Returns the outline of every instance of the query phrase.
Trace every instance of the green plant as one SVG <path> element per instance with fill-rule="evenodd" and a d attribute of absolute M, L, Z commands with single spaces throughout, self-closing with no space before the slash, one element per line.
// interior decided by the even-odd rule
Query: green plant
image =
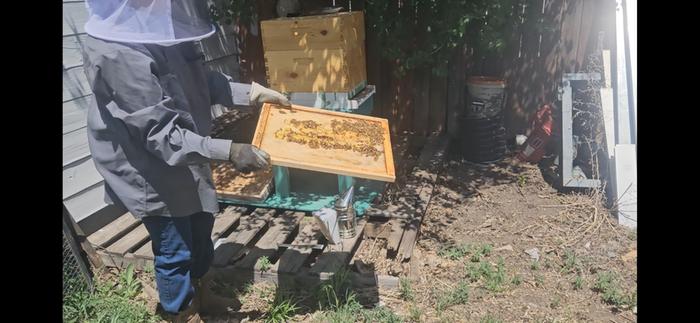
<path fill-rule="evenodd" d="M 540 274 L 536 274 L 535 276 L 535 280 L 536 286 L 540 287 L 544 285 L 544 277 Z"/>
<path fill-rule="evenodd" d="M 522 278 L 518 275 L 514 275 L 511 281 L 512 284 L 518 286 L 522 283 Z"/>
<path fill-rule="evenodd" d="M 160 318 L 149 311 L 144 302 L 135 298 L 138 294 L 136 285 L 138 281 L 133 277 L 133 266 L 132 269 L 123 271 L 115 281 L 111 279 L 96 278 L 94 291 L 90 291 L 84 288 L 64 296 L 63 303 L 63 322 L 143 322 L 152 323 L 159 322 Z"/>
<path fill-rule="evenodd" d="M 561 271 L 569 273 L 574 272 L 580 273 L 582 271 L 581 268 L 581 263 L 579 259 L 577 257 L 574 251 L 570 250 L 566 251 L 563 257 L 563 263 Z"/>
<path fill-rule="evenodd" d="M 138 295 L 140 292 L 142 287 L 140 282 L 136 276 L 134 272 L 134 264 L 129 264 L 126 269 L 119 274 L 118 283 L 116 291 L 118 293 L 123 297 L 131 299 Z"/>
<path fill-rule="evenodd" d="M 149 274 L 147 275 L 153 276 L 155 272 L 154 265 L 151 261 L 144 266 L 144 273 Z"/>
<path fill-rule="evenodd" d="M 451 306 L 461 304 L 465 304 L 468 300 L 469 292 L 469 288 L 466 282 L 461 281 L 455 288 L 441 295 L 437 300 L 436 309 L 438 313 L 442 313 L 445 309 Z"/>
<path fill-rule="evenodd" d="M 479 322 L 482 323 L 500 323 L 503 321 L 491 315 L 492 314 L 487 314 L 486 316 L 482 318 Z"/>
<path fill-rule="evenodd" d="M 481 276 L 481 269 L 479 265 L 471 263 L 466 266 L 466 275 L 470 282 L 475 282 L 479 280 Z"/>
<path fill-rule="evenodd" d="M 267 256 L 263 256 L 257 260 L 257 265 L 261 272 L 265 272 L 269 270 L 270 269 L 272 264 L 271 264 L 270 260 Z"/>
<path fill-rule="evenodd" d="M 475 253 L 471 255 L 470 261 L 477 263 L 475 262 L 480 262 L 481 260 L 481 254 L 479 253 Z"/>
<path fill-rule="evenodd" d="M 444 258 L 453 260 L 457 260 L 462 258 L 469 253 L 470 247 L 468 244 L 461 244 L 457 245 L 453 245 L 441 248 L 438 252 L 438 255 Z"/>
<path fill-rule="evenodd" d="M 330 323 L 355 323 L 357 320 L 357 316 L 360 315 L 363 310 L 361 304 L 357 301 L 354 293 L 348 293 L 342 302 L 336 303 L 334 307 L 326 309 L 317 322 Z"/>
<path fill-rule="evenodd" d="M 270 308 L 267 313 L 265 318 L 265 322 L 269 323 L 273 323 L 286 322 L 290 319 L 299 308 L 296 301 L 290 296 L 280 293 L 274 300 L 271 304 Z"/>
<path fill-rule="evenodd" d="M 601 294 L 602 299 L 605 303 L 619 307 L 626 306 L 633 306 L 636 302 L 636 292 L 631 295 L 626 295 L 621 289 L 617 280 L 617 275 L 610 271 L 599 273 L 597 276 L 596 282 L 593 287 L 593 290 Z"/>
<path fill-rule="evenodd" d="M 354 299 L 354 294 L 351 290 L 350 271 L 346 268 L 344 268 L 335 273 L 329 280 L 325 281 L 318 286 L 315 291 L 314 294 L 320 309 L 337 309 L 347 302 L 350 298 Z"/>
<path fill-rule="evenodd" d="M 365 322 L 370 322 L 393 323 L 401 323 L 402 319 L 397 315 L 387 308 L 383 306 L 380 306 L 370 310 L 364 310 L 360 311 L 360 315 Z"/>
<path fill-rule="evenodd" d="M 526 176 L 523 174 L 519 174 L 517 177 L 517 182 L 519 187 L 524 187 L 526 183 Z"/>
<path fill-rule="evenodd" d="M 537 260 L 535 260 L 531 263 L 530 268 L 530 269 L 534 271 L 539 270 L 539 261 Z"/>
<path fill-rule="evenodd" d="M 412 301 L 414 298 L 414 293 L 412 288 L 410 279 L 403 277 L 400 280 L 399 291 L 401 299 L 408 301 Z"/>
<path fill-rule="evenodd" d="M 478 252 L 484 256 L 488 256 L 491 254 L 493 247 L 491 244 L 486 244 L 482 245 L 480 251 Z"/>
<path fill-rule="evenodd" d="M 409 308 L 409 318 L 408 316 L 409 321 L 414 322 L 420 322 L 421 320 L 422 315 L 422 311 L 419 307 L 414 304 L 412 304 Z"/>
<path fill-rule="evenodd" d="M 584 282 L 582 276 L 578 274 L 572 283 L 574 291 L 575 290 L 581 290 L 583 287 Z"/>
<path fill-rule="evenodd" d="M 243 25 L 248 25 L 257 18 L 255 0 L 214 0 L 212 4 L 209 5 L 211 19 L 223 25 L 228 25 L 238 21 Z"/>
<path fill-rule="evenodd" d="M 503 285 L 506 279 L 505 272 L 505 264 L 503 258 L 500 258 L 497 264 L 496 271 L 490 270 L 482 274 L 486 277 L 486 288 L 493 292 L 499 292 L 503 290 Z"/>
<path fill-rule="evenodd" d="M 517 0 L 446 0 L 442 1 L 428 0 L 404 0 L 399 7 L 396 1 L 388 0 L 368 0 L 366 7 L 366 19 L 369 33 L 376 34 L 382 46 L 382 55 L 389 60 L 399 62 L 399 73 L 418 68 L 430 68 L 435 75 L 444 75 L 447 71 L 447 62 L 452 51 L 468 42 L 474 50 L 473 57 L 480 63 L 484 58 L 501 56 L 507 45 L 511 43 L 513 29 L 519 21 L 521 11 L 515 7 Z"/>

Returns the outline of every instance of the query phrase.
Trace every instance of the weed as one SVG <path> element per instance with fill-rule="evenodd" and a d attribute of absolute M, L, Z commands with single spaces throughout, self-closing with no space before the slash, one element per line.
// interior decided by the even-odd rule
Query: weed
<path fill-rule="evenodd" d="M 365 322 L 397 323 L 401 323 L 403 320 L 397 315 L 387 308 L 382 306 L 369 310 L 361 310 L 360 315 Z"/>
<path fill-rule="evenodd" d="M 542 275 L 540 274 L 536 274 L 535 277 L 535 282 L 537 287 L 540 287 L 544 285 L 544 279 Z"/>
<path fill-rule="evenodd" d="M 539 261 L 537 260 L 535 260 L 531 263 L 530 268 L 531 270 L 535 271 L 539 270 L 540 266 L 539 268 Z"/>
<path fill-rule="evenodd" d="M 267 256 L 263 256 L 257 260 L 257 267 L 259 268 L 261 272 L 265 272 L 269 270 L 271 268 L 271 264 L 270 260 Z"/>
<path fill-rule="evenodd" d="M 581 290 L 583 286 L 584 282 L 582 277 L 581 275 L 577 275 L 575 279 L 572 283 L 574 291 L 575 290 Z"/>
<path fill-rule="evenodd" d="M 601 294 L 602 298 L 605 303 L 619 307 L 628 306 L 632 306 L 636 301 L 636 294 L 626 295 L 621 289 L 618 283 L 616 275 L 612 272 L 598 273 L 596 282 L 593 288 L 593 290 Z"/>
<path fill-rule="evenodd" d="M 466 282 L 461 281 L 455 288 L 440 296 L 437 301 L 436 308 L 437 312 L 441 313 L 447 308 L 451 306 L 461 304 L 465 304 L 468 300 L 469 292 L 469 288 Z"/>
<path fill-rule="evenodd" d="M 518 286 L 522 283 L 522 278 L 518 275 L 514 275 L 511 281 L 512 284 Z"/>
<path fill-rule="evenodd" d="M 487 314 L 486 316 L 482 318 L 479 322 L 482 323 L 502 323 L 502 320 L 492 316 L 491 314 Z"/>
<path fill-rule="evenodd" d="M 133 266 L 130 266 L 117 277 L 116 282 L 96 276 L 94 291 L 90 291 L 85 288 L 79 289 L 72 293 L 64 296 L 63 303 L 63 322 L 159 322 L 160 318 L 151 313 L 142 301 L 135 299 L 141 288 L 140 282 L 134 277 Z"/>
<path fill-rule="evenodd" d="M 299 308 L 296 301 L 290 296 L 280 294 L 271 302 L 270 307 L 266 315 L 265 320 L 266 323 L 272 323 L 287 322 L 294 314 Z"/>
<path fill-rule="evenodd" d="M 462 258 L 469 253 L 470 247 L 468 244 L 459 244 L 441 248 L 438 252 L 438 256 L 452 260 L 457 260 Z"/>
<path fill-rule="evenodd" d="M 574 272 L 579 273 L 582 271 L 581 268 L 581 264 L 575 253 L 576 252 L 574 252 L 570 250 L 565 252 L 563 259 L 564 263 L 563 263 L 561 271 L 563 272 L 570 273 Z"/>
<path fill-rule="evenodd" d="M 414 322 L 420 322 L 421 320 L 422 315 L 422 311 L 419 307 L 414 304 L 412 304 L 409 308 L 409 318 L 408 316 L 409 321 Z"/>
<path fill-rule="evenodd" d="M 401 278 L 400 280 L 399 291 L 401 299 L 405 300 L 406 301 L 412 301 L 414 298 L 414 292 L 413 292 L 410 279 L 406 278 Z"/>

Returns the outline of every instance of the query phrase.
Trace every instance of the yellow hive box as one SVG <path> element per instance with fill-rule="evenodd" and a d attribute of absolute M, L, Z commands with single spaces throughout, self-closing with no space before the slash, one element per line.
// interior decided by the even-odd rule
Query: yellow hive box
<path fill-rule="evenodd" d="M 365 45 L 364 19 L 363 12 L 346 12 L 324 15 L 273 19 L 261 22 L 262 36 L 267 76 L 270 87 L 279 91 L 288 92 L 359 92 L 366 84 Z"/>

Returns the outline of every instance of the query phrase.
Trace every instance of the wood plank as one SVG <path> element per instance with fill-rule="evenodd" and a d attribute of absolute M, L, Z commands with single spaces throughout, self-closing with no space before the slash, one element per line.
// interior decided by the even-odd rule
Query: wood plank
<path fill-rule="evenodd" d="M 92 99 L 92 94 L 87 96 L 74 99 L 63 103 L 63 109 L 62 113 L 63 123 L 63 133 L 64 135 L 73 131 L 86 127 L 87 121 L 87 113 L 89 105 Z"/>
<path fill-rule="evenodd" d="M 107 251 L 119 255 L 123 255 L 145 241 L 149 239 L 149 234 L 144 224 L 140 224 L 140 225 L 112 244 L 107 247 Z"/>
<path fill-rule="evenodd" d="M 94 245 L 101 247 L 105 247 L 142 222 L 138 221 L 132 214 L 127 212 L 102 228 L 87 237 L 88 241 Z"/>
<path fill-rule="evenodd" d="M 271 167 L 245 174 L 236 170 L 231 162 L 212 162 L 212 175 L 216 189 L 217 195 L 221 198 L 250 201 L 262 201 L 266 199 L 271 191 L 272 179 L 272 171 Z"/>
<path fill-rule="evenodd" d="M 62 189 L 63 199 L 66 199 L 86 189 L 96 185 L 104 180 L 100 173 L 96 170 L 95 165 L 92 159 L 86 159 L 76 164 L 70 166 L 63 169 L 62 174 L 62 181 L 63 185 Z"/>
<path fill-rule="evenodd" d="M 252 251 L 234 265 L 238 268 L 246 268 L 261 270 L 256 263 L 262 256 L 272 258 L 278 251 L 278 245 L 284 243 L 289 235 L 292 233 L 304 216 L 304 212 L 297 212 L 287 211 L 282 215 L 273 219 L 268 230 L 254 246 Z"/>
<path fill-rule="evenodd" d="M 88 19 L 88 14 L 87 9 L 84 2 L 69 2 L 67 3 L 63 3 L 63 36 L 72 35 L 78 33 L 85 33 L 84 26 Z"/>
<path fill-rule="evenodd" d="M 416 206 L 416 210 L 417 217 L 407 223 L 398 251 L 398 255 L 401 260 L 406 260 L 410 258 L 418 236 L 421 223 L 432 197 L 435 183 L 437 179 L 437 175 L 448 148 L 449 140 L 446 136 L 433 136 L 428 141 L 419 158 L 416 168 L 411 175 L 413 181 L 421 182 L 412 184 L 420 187 Z"/>
<path fill-rule="evenodd" d="M 283 51 L 265 51 L 264 56 L 267 76 L 270 88 L 282 92 L 352 92 L 357 93 L 366 83 L 366 74 L 364 48 L 350 48 L 348 49 L 330 49 L 314 51 L 289 50 Z"/>
<path fill-rule="evenodd" d="M 371 238 L 375 238 L 388 239 L 391 231 L 392 221 L 383 222 L 379 222 L 369 221 L 365 226 L 365 231 L 364 233 L 366 237 Z"/>
<path fill-rule="evenodd" d="M 64 67 L 71 67 L 83 65 L 83 61 L 81 44 L 88 35 L 84 34 L 83 35 L 79 35 L 63 36 L 63 49 L 62 62 Z"/>
<path fill-rule="evenodd" d="M 363 12 L 342 12 L 341 13 L 287 18 L 280 18 L 261 21 L 262 41 L 265 51 L 296 50 L 305 50 L 316 49 L 321 51 L 331 49 L 355 47 L 363 45 L 365 38 Z"/>
<path fill-rule="evenodd" d="M 239 226 L 219 245 L 215 252 L 213 263 L 216 266 L 223 266 L 227 265 L 229 261 L 233 260 L 241 256 L 241 253 L 245 251 L 246 246 L 252 241 L 259 232 L 266 227 L 268 222 L 275 214 L 275 210 L 261 209 L 255 210 L 252 214 L 241 217 Z"/>
<path fill-rule="evenodd" d="M 90 156 L 90 153 L 87 138 L 87 129 L 84 127 L 63 135 L 63 165 L 64 167 L 70 164 Z"/>
<path fill-rule="evenodd" d="M 91 89 L 89 83 L 85 74 L 83 66 L 80 66 L 67 69 L 64 68 L 62 73 L 63 81 L 63 101 L 67 101 L 76 98 L 85 96 L 91 94 Z"/>
<path fill-rule="evenodd" d="M 241 216 L 246 212 L 246 208 L 244 207 L 229 206 L 219 215 L 215 216 L 215 220 L 213 226 L 211 239 L 215 241 L 221 237 L 223 233 L 238 222 Z"/>
<path fill-rule="evenodd" d="M 152 249 L 152 241 L 148 241 L 148 242 L 138 249 L 133 253 L 135 256 L 147 259 L 154 259 L 154 257 Z"/>
<path fill-rule="evenodd" d="M 211 239 L 215 241 L 227 230 L 236 223 L 246 210 L 247 209 L 243 207 L 229 206 L 220 214 L 216 216 L 213 226 Z M 148 259 L 153 259 L 152 241 L 149 241 L 133 253 L 133 256 Z"/>
<path fill-rule="evenodd" d="M 64 200 L 63 202 L 66 206 L 74 220 L 79 223 L 88 217 L 110 206 L 104 202 L 104 182 L 100 182 L 100 183 L 76 194 Z"/>
<path fill-rule="evenodd" d="M 297 273 L 312 253 L 312 248 L 308 247 L 292 247 L 284 251 L 276 263 L 271 267 L 271 272 L 288 273 Z M 321 234 L 318 225 L 314 222 L 310 223 L 300 224 L 300 232 L 291 244 L 294 245 L 305 245 L 305 246 L 318 244 L 321 239 Z"/>
<path fill-rule="evenodd" d="M 309 271 L 310 275 L 319 276 L 321 280 L 330 278 L 332 275 L 343 267 L 348 265 L 353 253 L 358 245 L 362 237 L 366 220 L 362 219 L 357 222 L 357 233 L 354 238 L 347 239 L 343 239 L 340 245 L 329 245 L 319 257 L 316 262 Z"/>
<path fill-rule="evenodd" d="M 253 144 L 269 153 L 273 165 L 282 166 L 383 181 L 393 182 L 395 178 L 388 123 L 386 119 L 354 114 L 331 111 L 294 105 L 290 108 L 268 104 L 264 104 L 255 133 Z M 374 124 L 382 133 L 382 146 L 366 143 L 358 149 L 374 149 L 380 155 L 376 157 L 368 154 L 343 148 L 339 149 L 313 148 L 308 145 L 276 138 L 275 134 L 279 130 L 290 126 L 291 120 L 302 121 L 313 121 L 318 125 L 314 132 L 326 131 L 323 138 L 315 138 L 319 141 L 335 140 L 334 144 L 358 147 L 358 139 L 363 135 L 356 132 L 348 131 L 346 137 L 335 139 L 331 124 L 338 121 L 364 121 Z M 301 128 L 294 126 L 295 132 Z"/>
<path fill-rule="evenodd" d="M 392 219 L 390 222 L 390 231 L 387 243 L 387 249 L 388 253 L 392 253 L 392 254 L 397 252 L 405 230 L 404 229 L 407 224 L 407 220 L 397 219 Z"/>

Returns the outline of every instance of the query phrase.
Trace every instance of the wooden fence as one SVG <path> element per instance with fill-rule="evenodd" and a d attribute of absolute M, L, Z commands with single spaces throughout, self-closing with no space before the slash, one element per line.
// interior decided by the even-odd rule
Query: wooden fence
<path fill-rule="evenodd" d="M 486 62 L 485 70 L 502 71 L 507 83 L 507 95 L 504 108 L 506 125 L 509 135 L 524 133 L 528 126 L 528 117 L 542 104 L 555 102 L 562 73 L 579 72 L 583 65 L 585 57 L 595 49 L 601 39 L 604 48 L 610 48 L 614 41 L 614 0 L 521 0 L 512 10 L 520 10 L 524 17 L 517 25 L 510 49 L 502 58 Z M 451 52 L 447 76 L 435 76 L 427 69 L 418 69 L 410 71 L 401 77 L 395 76 L 396 63 L 380 56 L 382 45 L 375 35 L 368 32 L 366 42 L 368 82 L 377 86 L 374 111 L 376 116 L 389 118 L 392 132 L 415 131 L 418 135 L 446 131 L 456 135 L 459 128 L 457 117 L 465 103 L 465 78 L 474 74 L 475 63 L 470 56 L 471 50 L 467 40 L 466 45 Z M 241 43 L 241 80 L 266 84 L 259 20 L 275 18 L 275 0 L 261 0 L 256 2 L 258 21 L 248 26 L 238 26 Z M 330 6 L 333 1 L 310 0 L 301 2 L 306 6 Z M 363 10 L 367 4 L 357 0 L 352 2 L 352 10 Z M 537 30 L 529 27 L 531 20 L 541 22 L 546 28 Z M 350 6 L 346 0 L 334 2 L 347 10 Z M 436 19 L 435 17 L 419 15 L 418 26 L 423 23 L 420 19 Z"/>

